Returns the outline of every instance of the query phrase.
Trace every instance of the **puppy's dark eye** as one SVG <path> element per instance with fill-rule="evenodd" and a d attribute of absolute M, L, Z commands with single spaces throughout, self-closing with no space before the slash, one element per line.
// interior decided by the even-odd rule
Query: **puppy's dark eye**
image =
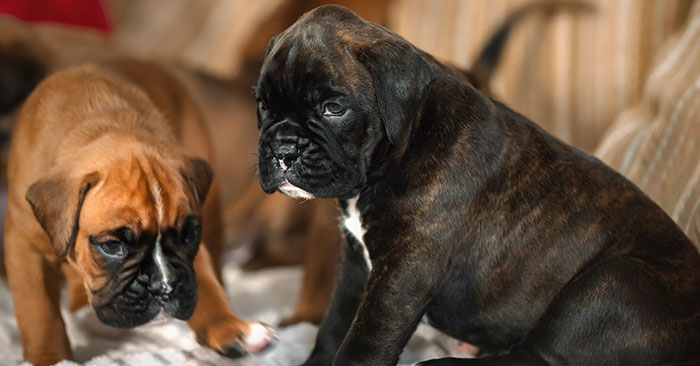
<path fill-rule="evenodd" d="M 123 227 L 115 231 L 115 236 L 123 243 L 128 246 L 133 246 L 135 243 L 137 239 L 136 233 L 131 229 L 127 227 Z"/>
<path fill-rule="evenodd" d="M 181 234 L 182 235 L 181 239 L 184 244 L 189 247 L 196 247 L 197 243 L 199 245 L 202 228 L 202 221 L 200 217 L 194 216 L 189 216 L 185 221 Z"/>
<path fill-rule="evenodd" d="M 258 104 L 258 106 L 261 112 L 262 111 L 266 111 L 267 109 L 267 105 L 264 101 L 260 101 Z"/>
<path fill-rule="evenodd" d="M 334 102 L 328 102 L 323 105 L 323 114 L 327 116 L 339 116 L 344 114 L 346 110 L 343 106 L 338 103 Z"/>
<path fill-rule="evenodd" d="M 109 240 L 104 242 L 99 243 L 99 248 L 102 253 L 108 257 L 119 259 L 126 257 L 127 252 L 125 246 L 122 242 L 115 240 Z"/>

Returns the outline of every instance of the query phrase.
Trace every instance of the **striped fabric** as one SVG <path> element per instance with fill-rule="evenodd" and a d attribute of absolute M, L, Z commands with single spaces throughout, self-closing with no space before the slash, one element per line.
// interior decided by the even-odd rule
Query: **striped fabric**
<path fill-rule="evenodd" d="M 638 102 L 656 50 L 669 35 L 682 25 L 691 2 L 683 0 L 586 0 L 598 9 L 594 12 L 560 10 L 555 14 L 534 14 L 525 20 L 516 28 L 504 55 L 502 66 L 491 87 L 497 97 L 559 137 L 587 151 L 593 151 L 604 132 L 622 110 Z M 410 41 L 442 60 L 466 67 L 473 61 L 482 44 L 499 22 L 514 10 L 534 0 L 443 0 L 439 1 L 419 0 L 396 0 L 390 15 L 388 25 Z"/>
<path fill-rule="evenodd" d="M 630 178 L 666 210 L 695 243 L 700 243 L 700 49 L 700 2 L 693 5 L 687 24 L 682 31 L 670 38 L 660 50 L 644 87 L 641 101 L 621 114 L 613 126 L 607 133 L 595 154 Z"/>
<path fill-rule="evenodd" d="M 598 144 L 602 135 L 621 110 L 638 103 L 656 48 L 685 21 L 692 0 L 576 0 L 595 4 L 596 12 L 562 10 L 553 14 L 532 14 L 516 28 L 492 88 L 496 96 L 564 140 L 591 152 Z M 137 54 L 182 61 L 224 78 L 239 75 L 248 42 L 265 29 L 280 26 L 268 17 L 293 1 L 299 5 L 313 7 L 328 0 L 211 0 L 193 2 L 186 0 L 145 0 L 137 2 L 105 0 L 115 22 L 114 41 Z M 444 61 L 465 67 L 470 65 L 483 43 L 500 21 L 513 11 L 528 3 L 541 0 L 393 0 L 386 16 L 388 26 L 412 42 Z M 384 6 L 373 6 L 378 0 L 336 0 L 366 15 L 366 8 L 378 10 Z"/>
<path fill-rule="evenodd" d="M 560 11 L 557 15 L 532 16 L 517 27 L 505 54 L 501 70 L 491 86 L 497 97 L 566 141 L 595 154 L 631 179 L 664 208 L 697 245 L 700 239 L 700 2 L 676 0 L 591 0 L 599 9 L 594 13 Z M 450 0 L 431 2 L 416 0 L 399 0 L 393 9 L 391 23 L 397 31 L 416 44 L 444 60 L 467 67 L 488 34 L 508 13 L 529 0 L 485 1 Z"/>

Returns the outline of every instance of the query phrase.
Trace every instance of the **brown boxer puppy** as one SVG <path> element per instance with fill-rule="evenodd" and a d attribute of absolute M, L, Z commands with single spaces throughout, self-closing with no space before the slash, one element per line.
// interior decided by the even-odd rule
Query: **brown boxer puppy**
<path fill-rule="evenodd" d="M 245 352 L 257 352 L 267 347 L 275 336 L 272 330 L 262 324 L 242 321 L 235 316 L 215 275 L 209 254 L 199 238 L 203 231 L 206 241 L 209 219 L 216 226 L 216 218 L 205 201 L 212 179 L 212 170 L 204 159 L 195 156 L 209 157 L 206 130 L 198 112 L 181 86 L 160 68 L 146 63 L 122 60 L 80 66 L 56 73 L 41 83 L 23 106 L 14 131 L 8 166 L 9 206 L 5 226 L 6 266 L 26 360 L 40 366 L 71 358 L 71 350 L 59 309 L 60 267 L 65 260 L 81 276 L 91 304 L 100 320 L 111 326 L 129 328 L 170 317 L 186 320 L 201 343 L 227 356 L 238 356 Z"/>
<path fill-rule="evenodd" d="M 303 263 L 305 268 L 301 294 L 293 312 L 283 319 L 280 325 L 288 325 L 303 321 L 320 323 L 329 303 L 340 244 L 340 233 L 336 220 L 329 217 L 327 212 L 335 209 L 335 202 L 314 201 L 302 206 L 286 196 L 268 196 L 260 188 L 254 167 L 257 133 L 255 125 L 255 104 L 250 94 L 250 86 L 254 83 L 258 69 L 228 82 L 206 76 L 189 67 L 177 66 L 172 63 L 161 63 L 184 85 L 215 134 L 210 137 L 218 166 L 213 166 L 218 181 L 226 184 L 221 200 L 225 207 L 223 224 L 234 233 L 233 238 L 236 243 L 251 241 L 260 249 L 251 262 L 251 268 L 272 265 Z M 0 14 L 0 160 L 0 194 L 6 193 L 4 160 L 9 149 L 9 137 L 18 107 L 44 75 L 72 66 L 91 61 L 124 57 L 124 52 L 107 39 L 100 38 L 91 32 L 44 24 L 28 24 Z M 74 310 L 88 303 L 80 276 L 67 271 L 66 280 L 70 302 L 69 309 Z M 224 241 L 207 239 L 205 234 L 204 244 L 213 259 L 215 269 L 219 272 L 224 250 Z M 213 205 L 218 186 L 214 183 L 208 195 L 206 205 Z M 5 277 L 2 245 L 0 240 L 0 277 Z M 218 231 L 210 218 L 205 226 L 208 231 Z M 7 207 L 0 202 L 0 217 L 3 221 Z M 296 17 L 278 28 L 277 33 L 293 22 Z M 260 55 L 255 55 L 261 64 L 266 38 Z M 305 11 L 313 7 L 307 4 Z"/>
<path fill-rule="evenodd" d="M 423 316 L 438 330 L 479 347 L 482 358 L 430 360 L 420 365 L 656 365 L 700 361 L 700 252 L 669 216 L 628 180 L 598 160 L 554 138 L 532 122 L 476 89 L 468 80 L 391 31 L 368 22 L 343 7 L 325 6 L 309 12 L 271 42 L 255 89 L 260 132 L 258 164 L 262 189 L 307 199 L 318 197 L 339 199 L 347 243 L 331 306 L 319 331 L 315 347 L 305 365 L 394 365 Z"/>

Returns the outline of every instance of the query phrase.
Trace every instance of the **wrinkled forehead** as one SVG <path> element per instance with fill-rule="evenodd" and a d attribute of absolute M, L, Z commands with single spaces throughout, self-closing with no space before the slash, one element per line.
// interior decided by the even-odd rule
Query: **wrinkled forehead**
<path fill-rule="evenodd" d="M 369 79 L 369 75 L 365 67 L 359 62 L 355 51 L 356 45 L 352 42 L 348 42 L 345 38 L 346 31 L 341 28 L 321 24 L 305 23 L 296 25 L 274 39 L 263 64 L 260 78 L 256 87 L 256 93 L 281 93 L 285 95 L 294 95 L 305 94 L 320 89 L 341 90 L 347 93 L 357 92 Z M 274 95 L 263 95 L 268 98 L 274 98 Z"/>
<path fill-rule="evenodd" d="M 103 172 L 102 181 L 95 187 L 94 191 L 89 192 L 83 206 L 84 216 L 81 212 L 81 226 L 88 230 L 94 230 L 115 229 L 119 227 L 127 226 L 138 232 L 157 232 L 161 229 L 175 225 L 191 212 L 191 207 L 182 183 L 168 168 L 157 162 L 145 160 L 134 160 L 127 164 L 119 164 Z"/>

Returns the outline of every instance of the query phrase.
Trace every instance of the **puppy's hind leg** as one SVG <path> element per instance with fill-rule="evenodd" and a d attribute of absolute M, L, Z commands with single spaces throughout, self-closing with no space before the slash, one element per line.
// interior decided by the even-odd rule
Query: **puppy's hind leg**
<path fill-rule="evenodd" d="M 589 269 L 570 282 L 563 288 L 534 328 L 530 331 L 522 342 L 503 355 L 472 360 L 445 359 L 422 362 L 420 366 L 451 365 L 650 365 L 696 365 L 700 355 L 700 295 L 697 284 L 700 279 L 697 267 L 688 266 L 681 268 L 664 264 L 659 265 L 639 258 L 628 257 L 610 259 Z"/>
<path fill-rule="evenodd" d="M 417 363 L 416 366 L 517 366 L 549 366 L 551 365 L 535 355 L 529 353 L 521 349 L 514 347 L 507 354 L 474 359 L 446 358 L 431 360 Z"/>
<path fill-rule="evenodd" d="M 301 293 L 300 297 L 295 307 L 293 314 L 281 322 L 280 326 L 290 325 L 302 321 L 308 321 L 314 323 L 321 323 L 331 300 L 331 295 L 341 247 L 341 232 L 338 227 L 336 206 L 329 201 L 316 201 L 311 214 L 312 222 L 309 229 L 310 233 L 306 237 L 306 253 L 304 259 L 304 275 Z"/>

